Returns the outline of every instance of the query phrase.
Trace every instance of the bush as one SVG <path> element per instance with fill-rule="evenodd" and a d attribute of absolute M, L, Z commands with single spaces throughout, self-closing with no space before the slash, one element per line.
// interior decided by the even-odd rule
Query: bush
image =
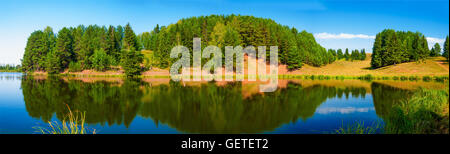
<path fill-rule="evenodd" d="M 404 76 L 402 76 L 401 75 L 400 80 L 408 80 L 408 77 Z"/>
<path fill-rule="evenodd" d="M 141 74 L 142 70 L 141 66 L 139 65 L 141 64 L 143 60 L 143 55 L 139 52 L 141 51 L 136 51 L 133 49 L 129 50 L 131 51 L 123 51 L 125 52 L 122 60 L 122 66 L 124 70 L 127 77 L 133 77 Z"/>
<path fill-rule="evenodd" d="M 111 64 L 111 60 L 112 58 L 108 55 L 107 54 L 103 49 L 98 49 L 100 50 L 95 50 L 93 55 L 90 58 L 91 63 L 93 68 L 98 71 L 105 71 L 109 69 Z"/>
<path fill-rule="evenodd" d="M 418 80 L 418 77 L 416 76 L 411 76 L 410 75 L 409 80 L 414 81 L 414 80 Z"/>
<path fill-rule="evenodd" d="M 69 69 L 68 67 L 69 71 L 70 72 L 78 72 L 82 71 L 81 63 L 79 62 L 73 62 L 73 61 L 69 63 Z"/>
<path fill-rule="evenodd" d="M 376 79 L 370 74 L 366 74 L 368 75 L 360 76 L 357 78 L 361 80 L 366 80 L 370 81 L 374 79 Z"/>
<path fill-rule="evenodd" d="M 432 80 L 433 79 L 429 76 L 423 76 L 422 79 L 423 81 L 427 82 Z"/>

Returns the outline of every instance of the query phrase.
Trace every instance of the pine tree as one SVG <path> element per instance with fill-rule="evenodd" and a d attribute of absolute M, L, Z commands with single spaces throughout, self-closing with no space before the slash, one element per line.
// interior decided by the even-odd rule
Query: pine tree
<path fill-rule="evenodd" d="M 295 39 L 295 35 L 288 35 L 288 40 L 287 61 L 288 69 L 292 70 L 295 69 L 300 68 L 302 67 L 302 63 L 297 46 Z"/>
<path fill-rule="evenodd" d="M 123 65 L 122 66 L 124 70 L 126 75 L 129 77 L 134 77 L 140 75 L 142 71 L 142 69 L 140 65 L 141 64 L 143 60 L 143 55 L 139 52 L 141 51 L 137 51 L 133 48 L 132 48 L 127 52 L 125 53 Z"/>
<path fill-rule="evenodd" d="M 449 54 L 450 56 L 449 51 L 449 36 L 447 36 L 445 41 L 444 44 L 444 50 L 443 48 L 444 51 L 442 55 L 444 58 L 445 56 L 448 62 L 449 60 Z"/>
<path fill-rule="evenodd" d="M 44 45 L 43 44 L 43 49 L 39 55 L 41 55 L 37 57 L 39 58 L 38 63 L 38 70 L 41 69 L 45 68 L 46 64 L 46 58 L 47 54 L 54 50 L 56 38 L 55 33 L 54 35 L 53 30 L 51 27 L 47 26 L 44 30 L 43 39 L 42 37 L 43 41 Z"/>
<path fill-rule="evenodd" d="M 137 39 L 136 36 L 129 23 L 125 26 L 125 28 L 123 41 L 123 45 L 122 49 L 124 49 L 131 50 L 129 49 L 133 48 L 137 50 L 140 50 L 140 48 L 137 43 Z"/>
<path fill-rule="evenodd" d="M 233 47 L 237 46 L 241 44 L 241 40 L 239 34 L 240 33 L 232 28 L 228 27 L 225 34 L 224 38 L 225 46 L 233 46 Z"/>
<path fill-rule="evenodd" d="M 348 60 L 350 59 L 350 56 L 348 48 L 346 48 L 344 56 L 345 60 L 349 61 Z"/>
<path fill-rule="evenodd" d="M 117 65 L 120 60 L 120 51 L 119 40 L 117 37 L 117 33 L 114 26 L 110 26 L 108 30 L 106 40 L 106 44 L 107 44 L 105 49 L 104 49 L 107 54 L 113 59 L 111 59 L 111 63 L 114 65 Z"/>
<path fill-rule="evenodd" d="M 85 29 L 84 26 L 81 25 L 77 27 L 72 31 L 73 41 L 73 46 L 72 44 L 73 50 L 75 61 L 79 61 L 82 60 L 81 54 L 82 47 L 83 49 L 82 42 L 83 34 Z"/>
<path fill-rule="evenodd" d="M 55 55 L 53 56 L 58 56 L 58 58 L 59 62 L 58 62 L 60 69 L 63 69 L 68 68 L 69 63 L 72 61 L 73 61 L 74 56 L 73 51 L 73 46 L 72 48 L 73 42 L 72 32 L 69 29 L 64 27 L 64 28 L 59 31 L 56 43 L 56 48 Z"/>
<path fill-rule="evenodd" d="M 431 50 L 430 55 L 431 57 L 435 57 L 440 56 L 441 48 L 439 44 L 437 43 L 436 42 L 434 46 Z"/>
<path fill-rule="evenodd" d="M 42 39 L 44 34 L 41 30 L 31 33 L 31 34 L 28 38 L 22 63 L 22 70 L 25 72 L 31 72 L 37 70 L 43 66 L 39 66 L 38 61 L 39 61 L 39 57 L 43 56 L 47 56 L 46 55 L 42 55 L 43 51 L 42 53 L 44 42 L 45 40 Z"/>
<path fill-rule="evenodd" d="M 338 61 L 339 59 L 343 59 L 344 57 L 344 53 L 343 55 L 342 49 L 338 49 L 337 52 Z"/>
<path fill-rule="evenodd" d="M 422 35 L 421 42 L 422 43 L 421 46 L 421 50 L 419 50 L 419 57 L 420 61 L 422 61 L 426 59 L 430 54 L 430 50 L 429 50 L 427 41 L 424 35 Z"/>
<path fill-rule="evenodd" d="M 362 49 L 360 55 L 360 60 L 365 60 L 366 58 L 366 54 L 365 49 Z"/>
<path fill-rule="evenodd" d="M 46 71 L 50 74 L 56 74 L 60 72 L 61 70 L 60 64 L 60 60 L 57 54 L 57 53 L 56 49 L 47 54 L 46 57 L 47 61 L 46 62 Z"/>
<path fill-rule="evenodd" d="M 375 40 L 372 51 L 371 60 L 371 67 L 373 68 L 377 68 L 382 67 L 382 59 L 381 55 L 382 49 L 382 45 L 381 34 L 377 34 Z"/>
<path fill-rule="evenodd" d="M 327 53 L 328 55 L 328 61 L 330 64 L 336 61 L 337 55 L 335 50 L 331 49 L 329 49 Z"/>

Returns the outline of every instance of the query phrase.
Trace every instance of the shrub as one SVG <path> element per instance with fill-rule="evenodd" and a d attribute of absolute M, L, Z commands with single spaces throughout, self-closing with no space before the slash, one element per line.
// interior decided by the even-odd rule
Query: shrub
<path fill-rule="evenodd" d="M 423 81 L 427 82 L 433 79 L 429 76 L 423 76 L 422 79 Z"/>
<path fill-rule="evenodd" d="M 78 72 L 82 71 L 81 63 L 79 62 L 73 62 L 73 61 L 69 63 L 69 69 L 68 67 L 69 71 L 70 72 Z"/>
<path fill-rule="evenodd" d="M 398 76 L 394 76 L 393 79 L 394 80 L 399 80 L 399 77 Z"/>
<path fill-rule="evenodd" d="M 141 51 L 136 51 L 133 49 L 129 50 L 131 51 L 124 51 L 126 52 L 124 56 L 123 57 L 123 61 L 122 66 L 124 70 L 126 75 L 129 77 L 133 77 L 141 74 L 142 70 L 141 66 L 139 65 L 141 64 L 143 60 L 143 55 L 139 52 Z"/>
<path fill-rule="evenodd" d="M 408 80 L 408 77 L 406 76 L 402 76 L 401 75 L 400 80 Z"/>
<path fill-rule="evenodd" d="M 411 76 L 410 75 L 409 80 L 414 81 L 414 80 L 418 80 L 418 77 L 416 76 Z"/>
<path fill-rule="evenodd" d="M 105 71 L 109 69 L 111 64 L 111 57 L 102 49 L 98 49 L 100 50 L 95 50 L 93 55 L 90 58 L 91 63 L 93 68 L 98 71 Z"/>

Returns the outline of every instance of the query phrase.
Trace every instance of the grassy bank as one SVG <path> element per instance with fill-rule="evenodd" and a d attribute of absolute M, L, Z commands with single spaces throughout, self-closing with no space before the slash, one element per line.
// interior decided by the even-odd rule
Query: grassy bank
<path fill-rule="evenodd" d="M 351 76 L 341 75 L 337 76 L 327 75 L 278 75 L 278 79 L 298 79 L 321 80 L 344 80 L 348 79 L 355 80 L 355 79 L 360 80 L 370 81 L 375 80 L 381 80 L 404 81 L 411 81 L 440 82 L 444 82 L 449 80 L 449 75 L 435 76 L 419 76 L 415 75 L 409 76 L 376 76 L 369 74 L 366 75 L 356 76 Z M 126 78 L 126 76 L 121 74 L 82 74 L 64 73 L 55 75 L 55 76 L 68 77 L 101 77 L 122 78 Z M 170 75 L 139 75 L 141 76 L 136 76 L 136 78 L 171 78 Z M 30 75 L 39 76 L 46 76 L 49 74 L 40 72 L 41 73 L 30 73 Z M 244 80 L 248 79 L 248 75 L 244 75 Z M 233 75 L 234 80 L 236 77 L 236 75 Z M 193 77 L 191 75 L 191 80 Z M 225 79 L 225 76 L 222 78 Z"/>
<path fill-rule="evenodd" d="M 409 100 L 401 102 L 395 105 L 386 119 L 384 119 L 384 123 L 378 122 L 369 126 L 364 124 L 364 122 L 356 122 L 347 126 L 343 126 L 336 131 L 337 134 L 372 134 L 376 133 L 393 134 L 449 134 L 449 90 L 434 90 L 419 88 Z"/>
<path fill-rule="evenodd" d="M 443 59 L 443 57 L 433 57 L 428 59 L 421 63 L 413 62 L 399 64 L 376 69 L 370 69 L 370 57 L 363 61 L 348 61 L 340 60 L 322 67 L 315 67 L 307 65 L 297 70 L 292 71 L 288 71 L 285 65 L 279 65 L 279 78 L 282 79 L 298 78 L 305 79 L 317 79 L 321 80 L 325 79 L 352 79 L 375 80 L 394 80 L 403 81 L 407 80 L 412 81 L 416 80 L 431 81 L 439 81 L 448 80 L 449 76 L 449 67 L 448 62 Z M 81 72 L 65 72 L 58 75 L 65 76 L 88 77 L 126 77 L 121 70 L 101 72 L 97 72 L 92 70 L 86 70 Z M 142 73 L 139 77 L 142 78 L 171 78 L 168 69 L 151 68 L 153 69 Z M 47 72 L 34 72 L 33 75 L 47 75 Z"/>
<path fill-rule="evenodd" d="M 389 116 L 385 121 L 385 133 L 390 134 L 449 134 L 449 90 L 439 90 L 419 89 L 408 101 L 404 101 L 393 107 Z"/>
<path fill-rule="evenodd" d="M 0 72 L 22 72 L 19 70 L 0 70 Z"/>
<path fill-rule="evenodd" d="M 306 75 L 320 75 L 339 76 L 343 75 L 346 76 L 350 75 L 355 76 L 360 76 L 370 74 L 374 76 L 440 76 L 449 74 L 449 66 L 447 62 L 444 57 L 432 57 L 427 59 L 423 62 L 410 62 L 393 65 L 388 66 L 376 69 L 372 69 L 370 65 L 370 58 L 363 61 L 348 61 L 340 60 L 328 65 L 320 67 L 315 67 L 306 65 L 301 68 L 297 70 L 291 71 L 286 72 L 280 71 L 281 74 Z M 281 68 L 278 70 L 282 70 Z"/>

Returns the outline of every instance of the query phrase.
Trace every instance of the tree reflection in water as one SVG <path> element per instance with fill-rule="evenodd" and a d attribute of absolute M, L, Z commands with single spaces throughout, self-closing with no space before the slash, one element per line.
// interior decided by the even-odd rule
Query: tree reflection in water
<path fill-rule="evenodd" d="M 365 97 L 368 90 L 363 87 L 337 87 L 318 85 L 305 87 L 297 83 L 290 83 L 284 88 L 279 88 L 276 92 L 255 94 L 245 98 L 242 93 L 242 82 L 232 82 L 220 87 L 213 82 L 201 84 L 197 86 L 185 86 L 179 82 L 171 82 L 154 86 L 138 79 L 130 80 L 125 80 L 119 83 L 100 81 L 88 83 L 77 80 L 65 80 L 60 78 L 52 77 L 45 79 L 35 79 L 29 76 L 24 76 L 21 84 L 28 114 L 32 117 L 48 121 L 56 114 L 57 119 L 61 120 L 68 111 L 65 103 L 73 110 L 86 112 L 86 120 L 87 124 L 114 125 L 122 125 L 129 127 L 135 117 L 151 118 L 156 123 L 165 123 L 181 132 L 192 133 L 258 133 L 271 131 L 284 124 L 297 121 L 298 119 L 305 120 L 313 116 L 317 108 L 329 98 Z M 373 94 L 376 113 L 381 117 L 387 113 L 392 104 L 408 95 L 408 91 L 393 88 L 382 84 L 372 83 L 371 88 Z"/>

